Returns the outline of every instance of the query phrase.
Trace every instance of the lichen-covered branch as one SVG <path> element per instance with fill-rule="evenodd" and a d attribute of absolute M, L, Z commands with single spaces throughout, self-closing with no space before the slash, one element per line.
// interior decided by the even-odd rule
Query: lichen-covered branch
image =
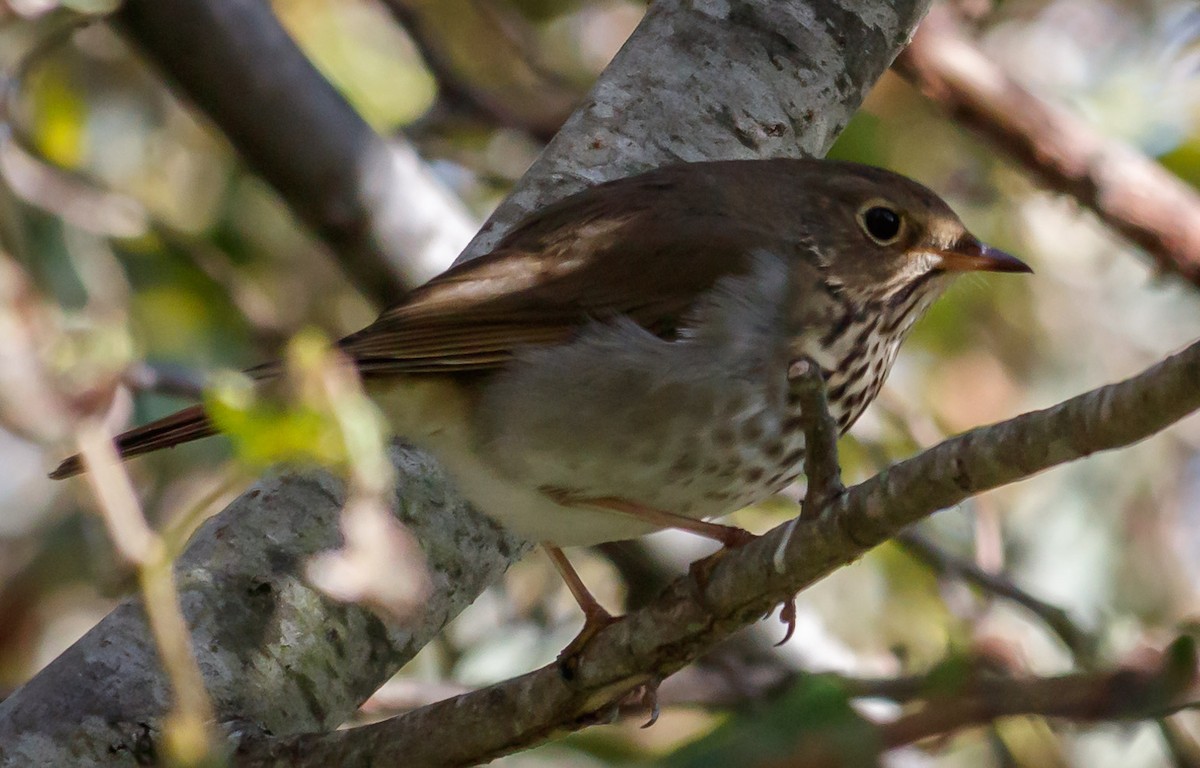
<path fill-rule="evenodd" d="M 542 742 L 553 735 L 601 721 L 634 688 L 680 669 L 737 629 L 760 619 L 777 603 L 851 561 L 919 519 L 977 494 L 1100 451 L 1123 447 L 1146 438 L 1200 408 L 1200 346 L 1200 341 L 1133 378 L 1088 392 L 1056 406 L 956 436 L 836 496 L 818 520 L 784 524 L 754 542 L 728 552 L 699 584 L 688 577 L 673 583 L 658 600 L 597 633 L 580 654 L 575 677 L 567 683 L 554 665 L 482 690 L 459 696 L 381 723 L 349 731 L 307 735 L 279 741 L 259 740 L 246 745 L 245 766 L 284 765 L 300 754 L 310 764 L 366 765 L 368 757 L 383 763 L 402 760 L 409 765 L 459 765 L 482 761 Z M 456 733 L 453 743 L 428 740 L 429 733 Z M 776 567 L 781 544 L 784 568 Z"/>

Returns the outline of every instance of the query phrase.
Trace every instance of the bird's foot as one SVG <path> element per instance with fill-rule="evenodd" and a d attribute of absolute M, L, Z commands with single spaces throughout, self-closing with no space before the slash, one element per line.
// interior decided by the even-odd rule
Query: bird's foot
<path fill-rule="evenodd" d="M 661 677 L 655 676 L 630 692 L 626 700 L 643 711 L 648 712 L 648 720 L 640 726 L 643 730 L 652 726 L 659 720 L 660 712 L 658 693 L 659 687 L 662 681 Z"/>
<path fill-rule="evenodd" d="M 723 547 L 707 557 L 692 563 L 689 567 L 689 573 L 696 587 L 697 593 L 701 595 L 708 583 L 713 569 L 728 553 L 731 549 L 742 546 L 760 537 L 743 529 L 727 526 L 720 526 L 727 530 L 727 538 L 722 539 Z M 775 645 L 778 647 L 788 642 L 794 634 L 796 626 L 797 610 L 794 595 L 783 602 L 779 616 L 780 620 L 786 627 L 784 637 Z"/>
<path fill-rule="evenodd" d="M 709 537 L 722 543 L 722 548 L 703 558 L 692 563 L 689 567 L 689 573 L 701 591 L 707 584 L 713 568 L 723 559 L 730 550 L 744 545 L 760 537 L 743 529 L 731 526 L 709 524 L 715 529 L 720 529 L 719 534 Z"/>
<path fill-rule="evenodd" d="M 578 672 L 580 661 L 580 655 L 586 646 L 597 633 L 606 627 L 620 620 L 621 617 L 615 617 L 597 604 L 585 607 L 585 618 L 583 627 L 577 636 L 558 654 L 557 661 L 560 672 L 565 680 L 573 680 Z"/>

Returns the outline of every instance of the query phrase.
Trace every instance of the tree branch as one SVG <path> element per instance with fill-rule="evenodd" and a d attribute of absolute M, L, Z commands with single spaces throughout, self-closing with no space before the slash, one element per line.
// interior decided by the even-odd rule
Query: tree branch
<path fill-rule="evenodd" d="M 783 524 L 759 539 L 725 554 L 699 584 L 688 577 L 676 581 L 652 604 L 599 631 L 580 653 L 575 677 L 568 683 L 553 666 L 380 723 L 353 730 L 247 743 L 241 757 L 245 766 L 282 765 L 302 754 L 306 764 L 366 765 L 368 757 L 381 763 L 403 760 L 408 765 L 456 765 L 483 761 L 542 742 L 553 735 L 601 721 L 622 698 L 638 686 L 678 670 L 737 629 L 758 620 L 780 602 L 922 518 L 979 493 L 1099 451 L 1126 446 L 1143 439 L 1200 408 L 1200 346 L 1200 341 L 1135 377 L 1088 392 L 1056 406 L 957 436 L 890 468 L 835 498 L 818 521 Z M 428 739 L 430 733 L 457 733 L 454 741 Z M 774 567 L 781 544 L 785 569 Z"/>
<path fill-rule="evenodd" d="M 471 254 L 488 249 L 515 223 L 540 206 L 590 185 L 644 171 L 671 161 L 734 158 L 820 156 L 825 153 L 881 73 L 877 66 L 894 59 L 929 6 L 929 0 L 906 0 L 890 3 L 861 0 L 808 0 L 783 3 L 747 0 L 710 5 L 672 1 L 651 3 L 641 25 L 515 190 L 486 223 L 469 247 Z"/>
<path fill-rule="evenodd" d="M 1036 715 L 1089 722 L 1153 717 L 1160 716 L 1179 703 L 1178 697 L 1190 689 L 1197 679 L 1195 654 L 1190 641 L 1179 641 L 1153 663 L 1139 668 L 1130 667 L 1101 673 L 1080 673 L 1046 678 L 1020 679 L 998 678 L 969 681 L 963 688 L 938 699 L 930 699 L 918 710 L 879 727 L 881 742 L 887 748 L 899 747 L 934 735 L 947 734 L 968 726 L 986 723 L 1002 717 L 1016 715 Z"/>
<path fill-rule="evenodd" d="M 1097 638 L 1082 630 L 1064 609 L 1039 599 L 1017 586 L 1005 576 L 984 570 L 971 561 L 947 553 L 916 531 L 908 530 L 898 534 L 894 539 L 905 549 L 939 574 L 961 579 L 988 593 L 1004 598 L 1024 607 L 1038 618 L 1058 637 L 1079 663 L 1085 667 L 1092 665 L 1095 661 L 1099 643 Z"/>
<path fill-rule="evenodd" d="M 949 8 L 939 8 L 930 14 L 896 64 L 897 71 L 962 124 L 973 129 L 1023 167 L 1049 189 L 1070 195 L 1095 212 L 1104 222 L 1147 251 L 1162 271 L 1174 273 L 1200 287 L 1200 197 L 1182 180 L 1126 144 L 1105 137 L 1072 114 L 1038 98 L 1007 75 L 966 38 Z"/>
<path fill-rule="evenodd" d="M 347 275 L 363 293 L 382 307 L 394 303 L 410 288 L 444 270 L 470 236 L 476 224 L 459 201 L 424 167 L 411 147 L 399 140 L 389 143 L 377 135 L 308 60 L 280 25 L 269 4 L 253 0 L 126 0 L 114 18 L 117 25 L 225 135 L 250 167 L 276 189 L 300 219 L 330 245 Z"/>
<path fill-rule="evenodd" d="M 865 721 L 859 740 L 876 744 L 881 752 L 935 737 L 943 737 L 967 727 L 986 724 L 1006 716 L 1029 715 L 1083 722 L 1155 718 L 1178 706 L 1184 696 L 1192 693 L 1197 679 L 1195 649 L 1191 640 L 1179 640 L 1152 662 L 1112 670 L 1035 678 L 1014 678 L 969 674 L 957 681 L 942 680 L 915 709 L 890 722 Z M 847 768 L 858 763 L 847 762 L 844 743 L 816 736 L 803 739 L 789 758 L 758 763 L 761 768 Z"/>
<path fill-rule="evenodd" d="M 884 699 L 905 706 L 905 713 L 894 719 L 881 720 L 862 717 L 863 738 L 871 738 L 884 751 L 1013 715 L 1031 715 L 1083 722 L 1157 718 L 1170 729 L 1170 721 L 1162 718 L 1194 697 L 1199 674 L 1192 640 L 1184 638 L 1161 652 L 1139 651 L 1135 660 L 1108 669 L 1048 677 L 1008 676 L 970 658 L 953 658 L 924 674 L 893 678 L 865 678 L 790 670 L 771 659 L 735 659 L 707 656 L 666 679 L 656 693 L 659 706 L 709 709 L 754 715 L 777 706 L 771 701 L 799 687 L 811 687 L 818 681 L 832 684 L 848 699 Z M 845 764 L 845 744 L 824 729 L 797 729 L 792 757 L 769 765 L 792 765 L 813 768 Z M 374 714 L 405 712 L 466 691 L 443 683 L 409 681 L 388 683 L 397 690 L 372 697 Z M 741 751 L 741 763 L 755 764 L 753 746 L 727 742 L 716 735 L 708 763 L 721 765 L 723 756 Z M 619 708 L 620 719 L 645 720 L 645 707 L 627 698 Z"/>
<path fill-rule="evenodd" d="M 218 718 L 246 731 L 264 730 L 279 735 L 334 727 L 523 551 L 523 546 L 458 501 L 433 463 L 406 449 L 397 449 L 399 507 L 424 545 L 436 591 L 425 612 L 402 627 L 387 627 L 362 606 L 336 604 L 317 595 L 299 576 L 304 562 L 313 554 L 336 546 L 340 488 L 323 476 L 284 475 L 266 478 L 200 530 L 178 566 L 181 600 Z M 718 4 L 658 0 L 578 112 L 567 124 L 465 257 L 478 256 L 524 212 L 592 182 L 629 174 L 679 158 L 765 157 L 823 152 L 927 10 L 927 0 L 794 0 L 731 0 Z M 91 759 L 129 764 L 153 737 L 169 702 L 139 608 L 128 602 L 0 705 L 0 763 L 60 765 Z M 126 14 L 146 14 L 146 35 L 179 0 L 134 0 Z M 200 32 L 181 24 L 165 31 L 157 46 Z M 199 60 L 218 55 L 179 39 L 179 53 Z M 228 0 L 225 5 L 251 15 L 251 0 Z M 288 145 L 301 154 L 308 150 L 292 137 Z M 281 113 L 255 104 L 255 115 Z M 287 157 L 272 150 L 270 156 L 283 165 Z M 227 77 L 214 66 L 218 84 Z"/>
<path fill-rule="evenodd" d="M 473 0 L 385 0 L 386 6 L 406 30 L 437 80 L 443 97 L 465 105 L 500 125 L 522 129 L 543 142 L 551 140 L 583 94 L 539 67 L 507 27 L 519 22 L 514 13 L 502 23 L 496 18 L 502 9 Z"/>

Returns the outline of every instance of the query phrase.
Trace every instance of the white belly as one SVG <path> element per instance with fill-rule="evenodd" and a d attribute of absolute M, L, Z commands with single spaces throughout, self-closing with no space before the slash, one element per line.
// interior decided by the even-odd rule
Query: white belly
<path fill-rule="evenodd" d="M 559 490 L 575 498 L 612 498 L 692 518 L 717 517 L 758 501 L 795 476 L 801 463 L 802 431 L 788 426 L 787 365 L 792 337 L 784 331 L 783 307 L 788 288 L 784 261 L 766 255 L 751 275 L 725 279 L 699 307 L 688 335 L 668 342 L 627 320 L 591 324 L 568 344 L 523 349 L 501 370 L 456 386 L 449 379 L 417 378 L 394 383 L 384 394 L 374 393 L 400 435 L 431 451 L 448 468 L 467 500 L 505 526 L 532 539 L 563 545 L 580 545 L 637 537 L 657 528 L 620 512 L 559 505 L 549 494 Z"/>
<path fill-rule="evenodd" d="M 582 546 L 637 537 L 653 531 L 657 528 L 614 511 L 561 506 L 535 487 L 506 477 L 476 451 L 469 448 L 473 443 L 470 421 L 473 402 L 469 394 L 444 380 L 396 378 L 388 381 L 386 386 L 370 386 L 372 398 L 382 409 L 398 435 L 432 453 L 454 478 L 458 490 L 472 505 L 507 528 L 533 541 L 547 542 L 560 546 Z"/>
<path fill-rule="evenodd" d="M 477 508 L 507 528 L 533 541 L 543 541 L 559 546 L 586 546 L 605 542 L 634 538 L 655 531 L 657 527 L 615 511 L 561 506 L 544 493 L 506 478 L 474 456 L 455 455 L 456 451 L 446 452 L 433 448 L 433 452 L 454 476 L 460 492 Z"/>

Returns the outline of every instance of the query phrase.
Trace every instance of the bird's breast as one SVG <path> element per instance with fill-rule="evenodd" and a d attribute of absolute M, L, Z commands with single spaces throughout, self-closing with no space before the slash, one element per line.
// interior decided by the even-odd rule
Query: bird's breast
<path fill-rule="evenodd" d="M 829 325 L 830 330 L 814 342 L 810 340 L 805 352 L 816 361 L 822 370 L 830 413 L 843 433 L 849 429 L 879 393 L 895 361 L 900 345 L 920 313 L 907 313 L 898 320 L 885 312 L 848 310 Z"/>

